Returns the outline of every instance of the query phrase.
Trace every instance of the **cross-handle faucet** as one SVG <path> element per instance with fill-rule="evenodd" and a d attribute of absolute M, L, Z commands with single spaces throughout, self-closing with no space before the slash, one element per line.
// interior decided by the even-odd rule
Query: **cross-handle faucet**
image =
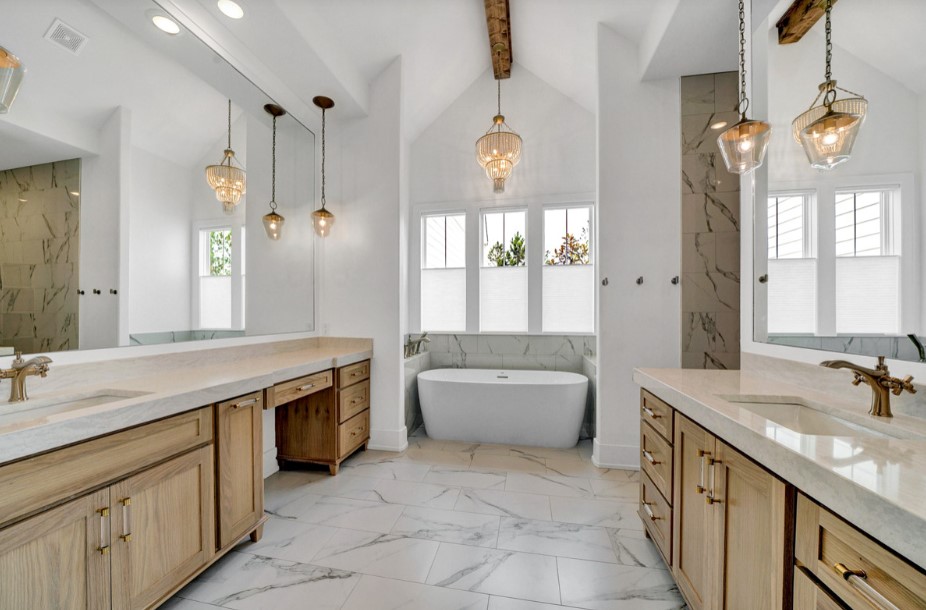
<path fill-rule="evenodd" d="M 425 332 L 417 339 L 412 340 L 410 335 L 405 346 L 404 357 L 407 358 L 419 354 L 422 343 L 429 343 L 430 339 L 427 332 Z"/>
<path fill-rule="evenodd" d="M 28 400 L 25 383 L 28 376 L 35 375 L 46 377 L 49 369 L 49 365 L 52 361 L 48 356 L 37 356 L 27 360 L 23 360 L 21 352 L 16 352 L 14 360 L 12 361 L 10 369 L 0 369 L 0 379 L 11 379 L 12 384 L 9 402 L 20 402 Z"/>
<path fill-rule="evenodd" d="M 916 390 L 912 383 L 913 377 L 908 375 L 902 379 L 891 376 L 883 356 L 878 356 L 878 363 L 874 369 L 865 368 L 844 360 L 822 361 L 820 365 L 826 367 L 836 369 L 846 368 L 854 372 L 853 385 L 857 386 L 864 381 L 872 390 L 872 400 L 869 414 L 881 417 L 893 417 L 890 405 L 890 393 L 898 396 L 904 391 L 916 394 Z"/>

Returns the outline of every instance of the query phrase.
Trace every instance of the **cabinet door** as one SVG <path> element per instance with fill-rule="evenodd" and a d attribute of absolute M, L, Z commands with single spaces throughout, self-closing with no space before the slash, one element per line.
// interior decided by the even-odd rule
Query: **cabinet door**
<path fill-rule="evenodd" d="M 786 529 L 792 512 L 789 508 L 786 485 L 746 457 L 719 440 L 716 443 L 716 455 L 709 478 L 711 489 L 707 492 L 713 497 L 712 558 L 714 581 L 710 591 L 718 594 L 709 606 L 718 610 L 781 610 L 785 605 L 785 582 L 791 583 L 790 547 L 786 542 Z"/>
<path fill-rule="evenodd" d="M 158 601 L 175 589 L 177 585 L 212 558 L 215 552 L 215 516 L 213 470 L 213 446 L 209 445 L 180 456 L 111 486 L 113 536 L 112 569 L 113 606 L 122 609 L 145 608 Z"/>
<path fill-rule="evenodd" d="M 676 414 L 674 451 L 673 552 L 674 559 L 673 572 L 679 588 L 685 596 L 692 610 L 703 610 L 710 607 L 709 593 L 713 584 L 710 563 L 713 506 L 707 503 L 706 489 L 707 461 L 713 457 L 715 439 L 703 429 L 680 414 Z"/>
<path fill-rule="evenodd" d="M 263 515 L 262 444 L 262 398 L 259 392 L 217 405 L 216 453 L 217 457 L 218 547 L 223 548 L 236 542 L 255 527 Z"/>
<path fill-rule="evenodd" d="M 0 607 L 21 610 L 53 608 L 60 610 L 98 610 L 110 608 L 109 491 L 103 490 L 77 499 L 0 531 Z"/>

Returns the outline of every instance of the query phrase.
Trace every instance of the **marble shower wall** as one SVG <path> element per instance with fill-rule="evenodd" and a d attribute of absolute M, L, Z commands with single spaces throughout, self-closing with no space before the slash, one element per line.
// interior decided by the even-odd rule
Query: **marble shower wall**
<path fill-rule="evenodd" d="M 497 368 L 565 371 L 583 373 L 583 355 L 593 355 L 595 348 L 595 337 L 579 335 L 497 335 L 431 334 L 427 348 L 431 355 L 431 368 Z"/>
<path fill-rule="evenodd" d="M 26 353 L 78 349 L 78 288 L 80 159 L 0 171 L 0 346 L 9 346 Z"/>
<path fill-rule="evenodd" d="M 740 363 L 740 244 L 739 177 L 726 171 L 716 140 L 721 130 L 710 127 L 722 120 L 731 126 L 740 118 L 735 110 L 738 99 L 738 76 L 736 71 L 685 77 L 681 78 L 682 189 L 682 367 L 688 368 L 737 369 Z"/>

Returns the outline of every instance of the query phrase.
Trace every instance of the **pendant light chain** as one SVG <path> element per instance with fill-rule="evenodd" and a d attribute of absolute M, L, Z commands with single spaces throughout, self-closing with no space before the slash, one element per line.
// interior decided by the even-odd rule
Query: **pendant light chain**
<path fill-rule="evenodd" d="M 739 0 L 739 31 L 740 35 L 739 42 L 740 46 L 739 57 L 739 63 L 741 80 L 740 85 L 740 99 L 737 108 L 744 118 L 749 105 L 749 101 L 746 95 L 746 77 L 745 54 L 745 19 L 744 0 Z"/>
<path fill-rule="evenodd" d="M 275 186 L 276 164 L 276 125 L 277 117 L 273 115 L 272 144 L 272 194 L 270 204 L 271 211 L 275 212 L 277 205 L 275 201 Z"/>
<path fill-rule="evenodd" d="M 227 133 L 228 135 L 228 144 L 227 148 L 231 150 L 231 105 L 232 103 L 230 98 L 228 101 L 228 119 L 227 123 L 228 129 Z M 229 161 L 230 164 L 230 158 Z"/>
<path fill-rule="evenodd" d="M 321 205 L 323 210 L 325 208 L 326 200 L 325 192 L 326 188 L 325 166 L 326 164 L 326 118 L 325 114 L 326 112 L 325 108 L 322 108 L 322 150 L 321 173 L 322 177 L 321 192 Z"/>

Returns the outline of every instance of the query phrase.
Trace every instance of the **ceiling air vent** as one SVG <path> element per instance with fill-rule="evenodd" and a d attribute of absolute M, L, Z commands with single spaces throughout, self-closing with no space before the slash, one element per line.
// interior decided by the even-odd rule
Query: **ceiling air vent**
<path fill-rule="evenodd" d="M 89 40 L 86 36 L 82 34 L 70 26 L 64 23 L 60 19 L 56 19 L 45 34 L 44 38 L 66 49 L 75 55 L 80 53 Z"/>

